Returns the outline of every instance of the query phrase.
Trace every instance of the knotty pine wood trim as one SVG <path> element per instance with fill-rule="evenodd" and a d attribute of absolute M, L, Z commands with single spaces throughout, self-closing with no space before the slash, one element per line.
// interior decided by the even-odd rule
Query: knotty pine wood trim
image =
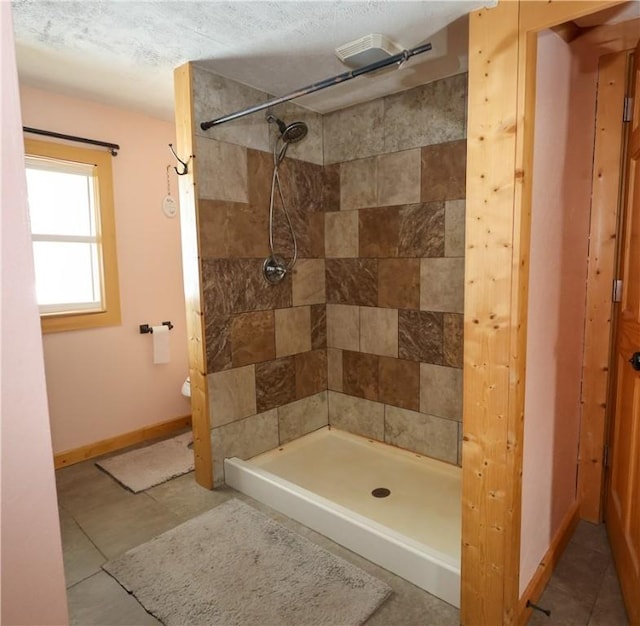
<path fill-rule="evenodd" d="M 613 2 L 554 1 L 544 2 L 499 2 L 497 6 L 470 14 L 467 164 L 463 453 L 461 624 L 515 624 L 518 619 L 520 552 L 522 452 L 524 425 L 524 382 L 526 355 L 528 268 L 536 58 L 536 38 L 539 31 L 612 6 Z"/>
<path fill-rule="evenodd" d="M 619 195 L 623 136 L 623 123 L 622 119 L 627 78 L 628 54 L 623 52 L 601 57 L 599 61 L 590 229 L 587 274 L 586 316 L 582 376 L 583 380 L 581 396 L 582 411 L 578 466 L 578 489 L 581 518 L 597 523 L 602 520 L 604 471 L 603 455 L 605 444 L 613 309 L 612 286 L 616 273 L 620 203 Z"/>
<path fill-rule="evenodd" d="M 157 438 L 169 435 L 183 429 L 191 426 L 191 416 L 187 415 L 162 422 L 120 435 L 99 441 L 74 449 L 65 451 L 54 455 L 54 468 L 59 469 L 65 467 L 137 444 Z"/>
<path fill-rule="evenodd" d="M 191 384 L 191 402 L 196 482 L 205 488 L 212 489 L 214 483 L 210 428 L 209 404 L 206 366 L 204 317 L 202 310 L 203 295 L 200 275 L 198 201 L 196 182 L 196 166 L 195 158 L 190 161 L 188 174 L 179 177 L 180 209 L 183 276 L 185 292 L 186 320 L 188 347 L 189 372 Z M 193 97 L 193 66 L 188 63 L 177 68 L 174 74 L 176 132 L 177 153 L 185 160 L 195 153 L 195 139 L 193 133 L 195 127 Z"/>
<path fill-rule="evenodd" d="M 519 601 L 518 624 L 524 626 L 528 621 L 532 613 L 532 609 L 526 607 L 528 599 L 535 604 L 540 597 L 574 532 L 579 521 L 579 501 L 575 501 L 567 512 L 550 544 L 549 548 L 540 562 L 533 576 L 527 586 Z"/>

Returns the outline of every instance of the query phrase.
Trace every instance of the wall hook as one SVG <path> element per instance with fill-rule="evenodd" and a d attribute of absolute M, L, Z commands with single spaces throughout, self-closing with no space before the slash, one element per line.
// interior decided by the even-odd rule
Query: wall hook
<path fill-rule="evenodd" d="M 182 167 L 180 172 L 177 167 L 173 166 L 175 171 L 178 176 L 182 176 L 188 174 L 188 164 L 191 159 L 194 155 L 190 155 L 189 159 L 185 162 L 179 158 L 174 149 L 172 144 L 170 142 L 169 147 L 174 156 L 181 165 Z"/>

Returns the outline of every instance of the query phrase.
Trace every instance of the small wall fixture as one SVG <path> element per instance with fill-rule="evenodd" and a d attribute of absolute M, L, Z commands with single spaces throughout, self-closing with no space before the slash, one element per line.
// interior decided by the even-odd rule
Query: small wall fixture
<path fill-rule="evenodd" d="M 148 324 L 140 324 L 139 326 L 139 330 L 140 334 L 153 334 L 153 327 Z M 163 320 L 162 325 L 167 326 L 170 330 L 174 327 L 171 321 L 164 321 Z"/>

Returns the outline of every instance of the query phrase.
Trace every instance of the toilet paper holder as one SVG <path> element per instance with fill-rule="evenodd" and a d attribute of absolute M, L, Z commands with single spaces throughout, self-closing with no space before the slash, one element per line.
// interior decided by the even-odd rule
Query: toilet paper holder
<path fill-rule="evenodd" d="M 139 330 L 140 334 L 152 334 L 153 332 L 153 327 L 148 324 L 140 324 L 139 326 Z M 174 327 L 171 321 L 164 321 L 163 320 L 162 325 L 167 326 L 170 331 Z"/>

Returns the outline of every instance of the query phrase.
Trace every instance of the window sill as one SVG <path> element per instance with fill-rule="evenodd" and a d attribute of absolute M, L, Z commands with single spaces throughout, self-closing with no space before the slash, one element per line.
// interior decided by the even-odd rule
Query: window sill
<path fill-rule="evenodd" d="M 114 310 L 64 314 L 51 314 L 41 315 L 41 326 L 43 334 L 58 332 L 89 329 L 121 325 L 121 317 L 119 307 Z"/>

